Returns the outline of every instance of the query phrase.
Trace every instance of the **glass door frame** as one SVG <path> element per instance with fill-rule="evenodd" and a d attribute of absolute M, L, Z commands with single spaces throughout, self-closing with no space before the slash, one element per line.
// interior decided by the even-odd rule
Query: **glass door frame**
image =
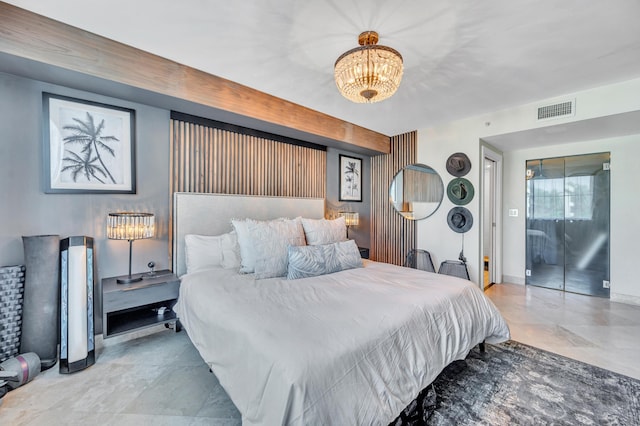
<path fill-rule="evenodd" d="M 525 243 L 525 284 L 600 297 L 610 297 L 609 283 L 610 271 L 610 205 L 611 199 L 610 152 L 600 152 L 529 160 L 525 162 L 526 177 L 525 202 Z"/>

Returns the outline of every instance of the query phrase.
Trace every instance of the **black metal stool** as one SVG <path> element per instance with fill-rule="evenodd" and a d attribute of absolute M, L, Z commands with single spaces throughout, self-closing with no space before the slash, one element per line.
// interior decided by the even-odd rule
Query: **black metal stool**
<path fill-rule="evenodd" d="M 411 249 L 407 255 L 404 266 L 412 268 L 431 272 L 435 272 L 435 268 L 430 254 L 428 251 L 420 249 Z"/>
<path fill-rule="evenodd" d="M 446 260 L 441 263 L 438 272 L 440 274 L 444 274 L 461 278 L 468 280 L 470 279 L 466 263 L 461 261 Z"/>

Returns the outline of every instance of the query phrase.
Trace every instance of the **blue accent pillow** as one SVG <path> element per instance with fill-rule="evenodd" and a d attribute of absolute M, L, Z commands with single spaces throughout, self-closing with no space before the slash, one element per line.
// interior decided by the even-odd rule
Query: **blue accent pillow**
<path fill-rule="evenodd" d="M 287 278 L 291 280 L 328 274 L 344 270 L 362 267 L 363 265 L 359 250 L 354 240 L 342 241 L 331 244 L 311 246 L 289 246 L 288 251 L 288 267 Z"/>

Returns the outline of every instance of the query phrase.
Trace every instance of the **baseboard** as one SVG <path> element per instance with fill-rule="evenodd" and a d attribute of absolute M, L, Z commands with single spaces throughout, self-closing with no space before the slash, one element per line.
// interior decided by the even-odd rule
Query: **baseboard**
<path fill-rule="evenodd" d="M 640 297 L 638 296 L 629 295 L 617 293 L 612 292 L 610 295 L 610 300 L 614 302 L 636 305 L 640 306 Z"/>
<path fill-rule="evenodd" d="M 507 275 L 503 275 L 503 279 L 502 282 L 505 283 L 517 284 L 521 285 L 525 285 L 525 278 L 523 277 L 513 276 Z"/>

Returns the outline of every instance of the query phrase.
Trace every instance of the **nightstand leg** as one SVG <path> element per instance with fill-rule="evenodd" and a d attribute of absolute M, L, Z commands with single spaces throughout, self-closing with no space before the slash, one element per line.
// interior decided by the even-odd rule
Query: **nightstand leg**
<path fill-rule="evenodd" d="M 163 325 L 168 329 L 173 328 L 176 333 L 181 331 L 183 329 L 179 320 L 177 320 L 173 323 L 168 323 L 168 322 Z"/>

